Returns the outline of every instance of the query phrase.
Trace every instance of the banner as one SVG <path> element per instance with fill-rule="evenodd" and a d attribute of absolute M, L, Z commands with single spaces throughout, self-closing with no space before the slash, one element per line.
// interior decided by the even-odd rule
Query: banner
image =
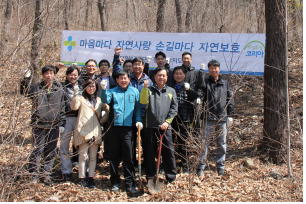
<path fill-rule="evenodd" d="M 170 68 L 182 65 L 182 52 L 190 52 L 192 55 L 192 65 L 199 71 L 201 62 L 207 65 L 210 60 L 214 59 L 220 62 L 221 73 L 242 74 L 263 76 L 264 72 L 265 36 L 265 34 L 239 33 L 167 33 L 145 32 L 119 32 L 97 31 L 66 31 L 62 31 L 61 60 L 64 64 L 69 65 L 75 61 L 80 65 L 84 65 L 88 59 L 94 59 L 98 62 L 103 59 L 107 59 L 112 64 L 114 53 L 114 48 L 120 46 L 122 49 L 120 56 L 125 59 L 132 59 L 136 57 L 142 57 L 144 60 L 148 55 L 153 57 L 150 63 L 150 68 L 156 68 L 155 57 L 156 52 L 163 51 L 170 60 Z"/>

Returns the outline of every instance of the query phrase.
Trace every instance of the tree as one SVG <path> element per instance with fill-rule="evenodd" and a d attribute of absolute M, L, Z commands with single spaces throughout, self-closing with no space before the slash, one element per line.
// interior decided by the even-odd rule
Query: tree
<path fill-rule="evenodd" d="M 101 25 L 101 29 L 102 31 L 106 31 L 107 29 L 106 11 L 106 0 L 98 0 L 98 8 L 100 16 Z"/>
<path fill-rule="evenodd" d="M 34 83 L 38 83 L 40 78 L 40 76 L 39 74 L 41 70 L 40 70 L 39 51 L 39 46 L 43 32 L 42 12 L 42 1 L 40 0 L 35 0 L 35 17 L 34 21 L 32 38 L 31 45 L 31 65 L 34 72 L 34 74 L 32 82 Z"/>
<path fill-rule="evenodd" d="M 5 53 L 7 49 L 7 45 L 8 41 L 7 36 L 9 32 L 9 25 L 11 20 L 12 6 L 12 0 L 7 0 L 6 4 L 6 8 L 4 18 L 4 22 L 1 35 L 2 36 L 1 38 L 0 45 L 1 49 L 0 53 L 0 57 Z"/>
<path fill-rule="evenodd" d="M 265 3 L 266 27 L 266 45 L 265 56 L 264 85 L 264 137 L 260 146 L 260 149 L 267 150 L 269 156 L 273 162 L 279 164 L 285 162 L 286 148 L 285 150 L 286 142 L 286 132 L 285 128 L 287 123 L 286 112 L 286 107 L 285 103 L 286 99 L 286 90 L 285 86 L 286 82 L 285 72 L 286 64 L 286 39 L 285 6 L 285 0 L 266 0 Z"/>
<path fill-rule="evenodd" d="M 68 21 L 68 15 L 67 8 L 68 4 L 67 0 L 64 0 L 64 5 L 63 18 L 64 18 L 65 30 L 69 30 Z"/>
<path fill-rule="evenodd" d="M 165 11 L 166 5 L 166 0 L 159 0 L 158 5 L 157 15 L 156 32 L 164 32 Z"/>
<path fill-rule="evenodd" d="M 180 0 L 175 0 L 176 13 L 177 25 L 178 25 L 177 32 L 179 33 L 183 32 L 182 25 L 182 18 L 181 9 Z"/>
<path fill-rule="evenodd" d="M 190 27 L 191 27 L 192 21 L 191 13 L 193 4 L 193 0 L 188 0 L 188 6 L 186 14 L 185 27 L 186 25 L 185 30 L 186 33 L 191 33 L 192 31 Z"/>

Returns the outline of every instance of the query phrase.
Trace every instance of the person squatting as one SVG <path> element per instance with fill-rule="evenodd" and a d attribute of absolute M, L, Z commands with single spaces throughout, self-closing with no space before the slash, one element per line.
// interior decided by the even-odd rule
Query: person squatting
<path fill-rule="evenodd" d="M 161 155 L 163 169 L 167 182 L 171 184 L 175 182 L 177 173 L 176 156 L 180 161 L 179 165 L 183 174 L 188 174 L 190 167 L 187 161 L 189 156 L 187 140 L 192 129 L 202 133 L 198 135 L 199 159 L 197 169 L 197 176 L 203 176 L 209 146 L 214 137 L 217 144 L 216 155 L 216 166 L 219 175 L 225 175 L 226 136 L 228 127 L 233 124 L 234 104 L 233 93 L 229 82 L 220 76 L 220 63 L 213 59 L 207 65 L 209 74 L 206 79 L 205 64 L 201 64 L 199 72 L 191 65 L 193 55 L 187 51 L 182 54 L 182 65 L 171 70 L 165 53 L 157 52 L 155 56 L 157 67 L 150 70 L 149 65 L 152 57 L 148 56 L 145 61 L 139 57 L 129 60 L 120 59 L 121 48 L 117 47 L 114 54 L 112 74 L 110 71 L 110 63 L 103 58 L 98 65 L 95 60 L 89 58 L 81 72 L 76 63 L 66 69 L 66 80 L 62 83 L 55 78 L 59 69 L 63 68 L 65 64 L 59 63 L 55 66 L 49 65 L 41 68 L 42 81 L 37 84 L 30 85 L 32 74 L 30 70 L 25 70 L 25 77 L 21 84 L 20 92 L 32 100 L 32 113 L 31 118 L 33 149 L 29 158 L 27 169 L 32 176 L 31 183 L 36 183 L 41 179 L 47 186 L 54 183 L 51 177 L 54 162 L 56 155 L 57 143 L 59 138 L 60 166 L 64 181 L 70 181 L 73 166 L 78 166 L 78 173 L 79 183 L 82 187 L 97 188 L 94 180 L 98 155 L 103 142 L 103 159 L 109 161 L 110 171 L 111 192 L 118 193 L 120 189 L 120 177 L 118 170 L 121 160 L 123 165 L 125 190 L 130 196 L 135 197 L 142 194 L 136 188 L 135 170 L 137 170 L 136 149 L 137 130 L 140 129 L 143 151 L 143 159 L 142 164 L 144 168 L 147 182 L 157 174 L 155 156 L 157 144 L 163 134 Z M 174 149 L 174 141 L 177 141 L 178 151 Z M 96 74 L 98 67 L 101 74 Z"/>

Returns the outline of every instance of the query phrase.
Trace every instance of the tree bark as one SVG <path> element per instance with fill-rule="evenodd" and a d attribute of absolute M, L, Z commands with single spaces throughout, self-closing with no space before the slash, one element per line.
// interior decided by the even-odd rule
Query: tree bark
<path fill-rule="evenodd" d="M 40 42 L 43 32 L 43 25 L 41 13 L 42 11 L 42 1 L 40 0 L 35 0 L 35 17 L 34 21 L 32 38 L 31 45 L 31 65 L 34 72 L 32 83 L 39 83 L 40 75 L 41 71 L 40 69 L 39 52 L 39 48 Z"/>
<path fill-rule="evenodd" d="M 298 33 L 298 13 L 297 15 L 298 5 L 297 7 L 298 3 L 297 0 L 293 0 L 289 2 L 291 2 L 291 10 L 292 8 L 291 17 L 293 26 L 292 30 L 293 28 L 293 48 L 296 48 L 300 41 Z"/>
<path fill-rule="evenodd" d="M 165 10 L 166 4 L 166 0 L 159 0 L 158 2 L 157 19 L 156 28 L 156 32 L 164 32 Z"/>
<path fill-rule="evenodd" d="M 136 4 L 135 0 L 132 0 L 133 5 L 133 9 L 135 24 L 137 25 L 137 29 L 139 29 L 139 22 L 137 17 L 137 13 Z"/>
<path fill-rule="evenodd" d="M 67 0 L 64 0 L 64 6 L 63 15 L 65 28 L 63 29 L 68 30 L 69 30 L 68 19 L 68 14 L 67 10 L 68 4 Z"/>
<path fill-rule="evenodd" d="M 265 59 L 264 82 L 265 82 L 264 89 L 264 137 L 260 146 L 260 149 L 268 151 L 268 155 L 272 161 L 277 164 L 281 164 L 285 161 L 286 151 L 285 147 L 286 145 L 286 132 L 285 128 L 287 123 L 286 112 L 286 90 L 285 86 L 286 82 L 285 74 L 286 62 L 286 51 L 285 16 L 285 0 L 266 0 L 265 3 L 266 25 L 266 42 Z"/>
<path fill-rule="evenodd" d="M 180 0 L 175 0 L 176 14 L 177 24 L 178 28 L 177 26 L 177 32 L 179 33 L 183 32 L 182 23 L 182 14 L 181 9 Z"/>
<path fill-rule="evenodd" d="M 98 8 L 100 16 L 101 25 L 101 29 L 102 31 L 106 31 L 107 29 L 106 11 L 106 0 L 98 0 Z"/>
<path fill-rule="evenodd" d="M 128 20 L 129 12 L 129 0 L 126 0 L 126 21 L 127 19 Z M 127 21 L 127 22 L 128 22 L 128 21 Z"/>
<path fill-rule="evenodd" d="M 84 18 L 84 30 L 87 30 L 89 22 L 88 21 L 89 12 L 89 8 L 91 4 L 91 0 L 87 0 L 86 3 L 85 20 Z"/>
<path fill-rule="evenodd" d="M 190 33 L 192 32 L 191 27 L 192 22 L 191 11 L 192 13 L 193 0 L 188 0 L 188 6 L 186 14 L 185 25 L 185 31 L 186 33 Z"/>
<path fill-rule="evenodd" d="M 2 30 L 2 32 L 0 40 L 0 48 L 1 46 L 0 53 L 0 57 L 2 57 L 4 53 L 6 53 L 8 46 L 8 42 L 9 40 L 7 39 L 9 32 L 9 27 L 11 19 L 12 7 L 12 0 L 7 0 L 6 4 L 6 8 L 4 18 L 4 22 Z"/>

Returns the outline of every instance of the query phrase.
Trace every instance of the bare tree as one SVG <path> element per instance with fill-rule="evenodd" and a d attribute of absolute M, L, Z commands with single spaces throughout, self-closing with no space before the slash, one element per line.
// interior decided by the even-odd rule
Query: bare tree
<path fill-rule="evenodd" d="M 106 31 L 107 29 L 106 11 L 106 0 L 98 0 L 98 9 L 100 14 L 101 28 L 102 31 Z"/>
<path fill-rule="evenodd" d="M 164 32 L 165 15 L 166 1 L 167 0 L 159 0 L 158 2 L 157 19 L 156 28 L 156 32 Z"/>
<path fill-rule="evenodd" d="M 194 0 L 188 0 L 188 5 L 186 14 L 185 27 L 185 32 L 190 33 L 192 32 L 191 27 L 192 21 L 192 17 L 191 15 L 193 3 Z"/>
<path fill-rule="evenodd" d="M 84 26 L 84 30 L 87 30 L 88 26 L 88 21 L 89 11 L 89 7 L 91 7 L 91 1 L 90 0 L 86 0 L 86 9 L 85 13 Z"/>
<path fill-rule="evenodd" d="M 64 0 L 64 8 L 63 13 L 65 28 L 63 29 L 68 30 L 69 30 L 68 21 L 68 11 L 67 13 L 68 2 L 67 1 L 69 0 Z"/>
<path fill-rule="evenodd" d="M 32 38 L 31 47 L 31 65 L 34 72 L 33 81 L 33 83 L 38 83 L 39 81 L 40 75 L 39 77 L 40 70 L 39 51 L 39 46 L 40 42 L 43 32 L 42 12 L 42 1 L 40 0 L 35 0 L 35 17 L 34 21 Z"/>
<path fill-rule="evenodd" d="M 292 21 L 293 37 L 293 47 L 296 47 L 296 44 L 298 44 L 300 40 L 299 38 L 298 29 L 298 4 L 297 0 L 293 0 L 289 2 L 291 2 L 291 11 L 292 9 L 291 16 Z"/>
<path fill-rule="evenodd" d="M 177 25 L 178 25 L 177 32 L 179 33 L 183 32 L 182 25 L 182 14 L 181 9 L 180 0 L 175 0 L 176 13 Z"/>
<path fill-rule="evenodd" d="M 285 157 L 286 151 L 285 147 L 286 143 L 286 132 L 285 128 L 287 123 L 285 99 L 286 95 L 286 90 L 285 86 L 286 82 L 285 72 L 286 62 L 286 46 L 285 0 L 265 0 L 266 26 L 266 42 L 265 59 L 264 82 L 265 82 L 264 89 L 264 137 L 260 147 L 264 150 L 268 150 L 268 154 L 272 161 L 279 164 L 285 161 Z"/>
<path fill-rule="evenodd" d="M 1 49 L 0 53 L 0 57 L 2 57 L 3 53 L 5 53 L 7 49 L 8 46 L 7 45 L 8 41 L 7 36 L 9 32 L 9 27 L 11 19 L 12 9 L 12 0 L 7 0 L 6 4 L 6 8 L 4 18 L 4 22 L 1 35 L 0 44 Z"/>

